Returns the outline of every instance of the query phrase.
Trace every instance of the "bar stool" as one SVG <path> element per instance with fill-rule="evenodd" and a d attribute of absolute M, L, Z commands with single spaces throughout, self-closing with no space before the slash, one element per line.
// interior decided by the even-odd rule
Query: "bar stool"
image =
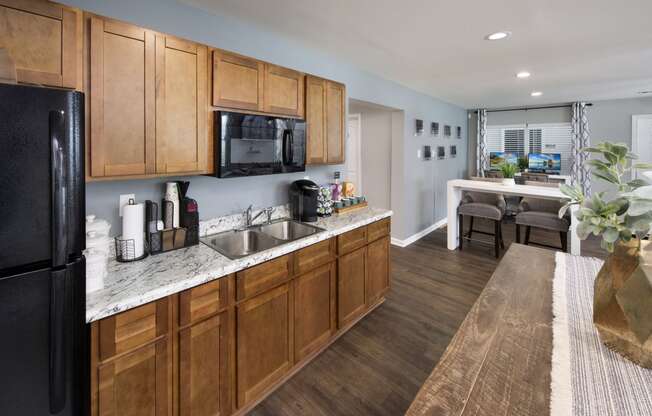
<path fill-rule="evenodd" d="M 459 245 L 460 250 L 463 250 L 463 241 L 478 241 L 484 243 L 484 241 L 472 239 L 472 233 L 476 233 L 494 236 L 495 257 L 499 259 L 500 253 L 500 248 L 504 249 L 504 244 L 502 236 L 502 220 L 505 213 L 506 204 L 503 196 L 499 194 L 476 192 L 465 192 L 461 202 L 458 207 L 460 244 Z M 494 221 L 494 234 L 473 229 L 473 221 L 475 217 L 488 219 Z M 465 215 L 471 217 L 471 221 L 468 235 L 464 234 L 463 220 Z"/>
<path fill-rule="evenodd" d="M 533 198 L 523 198 L 519 205 L 518 213 L 515 218 L 516 226 L 516 242 L 520 244 L 521 238 L 520 226 L 526 226 L 524 245 L 530 244 L 530 232 L 532 227 L 550 231 L 555 231 L 559 232 L 561 243 L 561 247 L 552 246 L 540 243 L 533 243 L 537 245 L 555 249 L 560 249 L 567 253 L 567 236 L 570 225 L 570 217 L 568 214 L 562 218 L 558 218 L 558 213 L 563 203 L 559 201 Z M 535 182 L 526 182 L 526 185 L 553 187 L 557 187 L 560 185 L 555 183 Z"/>

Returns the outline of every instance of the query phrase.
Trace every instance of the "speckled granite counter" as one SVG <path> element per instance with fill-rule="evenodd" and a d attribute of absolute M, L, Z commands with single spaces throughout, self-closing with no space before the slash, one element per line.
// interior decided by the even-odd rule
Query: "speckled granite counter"
<path fill-rule="evenodd" d="M 86 321 L 91 322 L 164 297 L 283 255 L 392 215 L 392 211 L 373 208 L 366 208 L 351 213 L 323 218 L 312 224 L 326 231 L 279 246 L 238 260 L 231 260 L 204 244 L 148 257 L 142 261 L 131 263 L 121 263 L 110 259 L 108 274 L 104 283 L 104 289 L 88 294 L 86 300 Z"/>

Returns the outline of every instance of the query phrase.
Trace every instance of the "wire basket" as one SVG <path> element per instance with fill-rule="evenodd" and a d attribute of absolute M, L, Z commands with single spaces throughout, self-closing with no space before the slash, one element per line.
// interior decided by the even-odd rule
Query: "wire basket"
<path fill-rule="evenodd" d="M 135 241 L 132 239 L 123 239 L 119 237 L 115 237 L 115 246 L 116 260 L 119 262 L 131 262 L 141 260 L 148 256 L 148 246 L 146 241 L 143 241 L 143 254 L 137 258 L 135 255 L 136 252 L 135 247 Z"/>

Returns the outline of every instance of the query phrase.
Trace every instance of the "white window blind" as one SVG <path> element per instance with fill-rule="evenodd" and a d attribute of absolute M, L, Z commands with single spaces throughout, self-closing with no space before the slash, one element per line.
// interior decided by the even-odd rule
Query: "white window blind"
<path fill-rule="evenodd" d="M 542 123 L 540 124 L 518 125 L 493 125 L 487 126 L 487 130 L 486 143 L 488 152 L 511 152 L 516 153 L 521 157 L 527 156 L 528 153 L 559 153 L 561 156 L 561 174 L 566 176 L 569 172 L 569 166 L 571 147 L 571 128 L 570 123 Z"/>

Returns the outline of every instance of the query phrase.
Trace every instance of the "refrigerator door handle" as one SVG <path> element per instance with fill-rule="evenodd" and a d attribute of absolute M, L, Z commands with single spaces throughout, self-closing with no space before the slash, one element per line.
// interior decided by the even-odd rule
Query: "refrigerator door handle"
<path fill-rule="evenodd" d="M 49 122 L 51 153 L 51 181 L 52 203 L 52 257 L 53 267 L 59 267 L 66 264 L 68 251 L 67 242 L 67 216 L 66 174 L 64 160 L 64 152 L 62 145 L 65 140 L 65 125 L 64 112 L 60 110 L 49 112 Z"/>
<path fill-rule="evenodd" d="M 65 330 L 65 293 L 66 277 L 68 269 L 51 271 L 49 345 L 49 397 L 50 413 L 55 414 L 59 413 L 65 406 L 66 400 L 66 372 L 65 353 L 66 349 Z"/>

